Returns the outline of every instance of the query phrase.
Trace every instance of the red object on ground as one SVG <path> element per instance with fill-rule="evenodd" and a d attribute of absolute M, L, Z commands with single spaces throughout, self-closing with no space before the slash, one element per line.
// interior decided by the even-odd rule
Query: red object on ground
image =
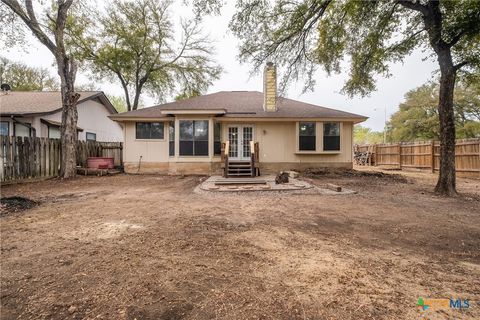
<path fill-rule="evenodd" d="M 88 168 L 101 169 L 113 169 L 114 167 L 114 158 L 110 157 L 90 157 L 88 158 L 87 159 L 87 166 Z"/>

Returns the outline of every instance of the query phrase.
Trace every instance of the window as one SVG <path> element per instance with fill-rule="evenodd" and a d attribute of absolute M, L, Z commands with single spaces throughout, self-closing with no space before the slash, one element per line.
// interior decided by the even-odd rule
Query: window
<path fill-rule="evenodd" d="M 96 141 L 96 135 L 95 133 L 87 132 L 86 133 L 86 141 Z"/>
<path fill-rule="evenodd" d="M 221 153 L 221 123 L 219 122 L 215 122 L 214 125 L 214 155 L 220 155 Z"/>
<path fill-rule="evenodd" d="M 48 138 L 60 139 L 60 129 L 58 127 L 48 126 Z"/>
<path fill-rule="evenodd" d="M 181 120 L 179 129 L 180 133 L 180 141 L 179 154 L 182 156 L 208 156 L 208 120 L 197 120 L 193 121 L 189 120 Z"/>
<path fill-rule="evenodd" d="M 14 123 L 14 135 L 18 137 L 30 137 L 31 135 L 31 131 L 30 127 L 20 123 Z"/>
<path fill-rule="evenodd" d="M 10 136 L 9 135 L 9 122 L 7 121 L 1 121 L 0 124 L 0 135 Z"/>
<path fill-rule="evenodd" d="M 175 156 L 175 122 L 170 122 L 169 125 L 169 156 Z"/>
<path fill-rule="evenodd" d="M 164 139 L 164 123 L 162 122 L 137 122 L 136 125 L 136 139 Z"/>
<path fill-rule="evenodd" d="M 323 150 L 326 151 L 339 151 L 340 149 L 340 123 L 324 123 L 323 128 Z"/>
<path fill-rule="evenodd" d="M 302 151 L 315 151 L 316 149 L 316 124 L 313 122 L 303 122 L 299 123 L 299 150 Z"/>

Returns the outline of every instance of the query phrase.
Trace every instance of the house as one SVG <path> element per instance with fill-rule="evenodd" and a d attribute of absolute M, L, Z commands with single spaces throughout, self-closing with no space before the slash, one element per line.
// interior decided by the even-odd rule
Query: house
<path fill-rule="evenodd" d="M 4 93 L 0 93 L 0 135 L 37 137 L 60 138 L 60 128 L 62 116 L 62 103 L 60 91 L 37 91 L 27 92 L 12 91 Z M 120 124 L 111 120 L 108 116 L 118 113 L 103 92 L 99 91 L 85 91 L 79 92 L 80 96 L 77 106 L 78 115 L 77 130 L 79 140 L 101 141 L 118 142 L 123 140 L 123 130 Z"/>
<path fill-rule="evenodd" d="M 254 176 L 262 173 L 293 169 L 300 170 L 313 167 L 333 167 L 352 168 L 353 124 L 365 121 L 366 117 L 350 113 L 314 105 L 277 96 L 276 81 L 276 67 L 270 63 L 264 69 L 264 92 L 238 91 L 224 91 L 128 112 L 113 115 L 109 117 L 124 124 L 124 167 L 126 172 L 136 173 L 206 174 L 223 172 L 227 176 Z"/>

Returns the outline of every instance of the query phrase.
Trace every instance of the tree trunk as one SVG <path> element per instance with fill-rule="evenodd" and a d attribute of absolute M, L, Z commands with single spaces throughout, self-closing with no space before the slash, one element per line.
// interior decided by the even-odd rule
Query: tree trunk
<path fill-rule="evenodd" d="M 439 61 L 441 74 L 438 111 L 440 124 L 440 171 L 438 181 L 434 191 L 439 194 L 450 196 L 456 195 L 455 149 L 455 124 L 453 100 L 456 74 L 456 70 L 453 64 L 450 48 L 446 48 L 437 52 Z"/>
<path fill-rule="evenodd" d="M 77 112 L 77 103 L 80 95 L 74 91 L 74 84 L 76 73 L 76 67 L 74 61 L 65 57 L 59 56 L 57 59 L 58 70 L 61 80 L 62 110 L 61 143 L 61 153 L 60 174 L 61 178 L 73 178 L 76 174 L 76 162 L 77 128 L 78 113 Z"/>

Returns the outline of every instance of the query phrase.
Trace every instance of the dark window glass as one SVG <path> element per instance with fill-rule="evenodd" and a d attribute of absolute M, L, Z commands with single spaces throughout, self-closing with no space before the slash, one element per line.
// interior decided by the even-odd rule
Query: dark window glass
<path fill-rule="evenodd" d="M 303 122 L 299 123 L 299 150 L 304 151 L 312 151 L 316 150 L 316 124 L 313 122 Z"/>
<path fill-rule="evenodd" d="M 323 150 L 326 151 L 339 151 L 340 149 L 340 123 L 324 123 L 323 142 Z"/>
<path fill-rule="evenodd" d="M 9 135 L 9 122 L 7 121 L 1 121 L 0 124 L 0 135 L 10 136 Z"/>
<path fill-rule="evenodd" d="M 193 121 L 182 120 L 181 122 L 180 120 L 180 140 L 193 140 Z"/>
<path fill-rule="evenodd" d="M 221 153 L 221 123 L 219 122 L 215 122 L 214 125 L 214 155 L 220 155 Z"/>
<path fill-rule="evenodd" d="M 86 140 L 89 141 L 96 141 L 96 134 L 94 133 L 86 132 Z"/>
<path fill-rule="evenodd" d="M 192 120 L 181 120 L 179 130 L 180 128 L 180 143 L 179 154 L 185 156 L 208 156 L 208 121 L 202 120 L 190 121 Z"/>
<path fill-rule="evenodd" d="M 136 139 L 164 139 L 164 123 L 162 122 L 137 122 L 136 125 Z"/>
<path fill-rule="evenodd" d="M 150 139 L 164 139 L 164 123 L 150 123 Z"/>
<path fill-rule="evenodd" d="M 170 122 L 169 125 L 169 156 L 174 156 L 175 154 L 175 122 Z"/>

